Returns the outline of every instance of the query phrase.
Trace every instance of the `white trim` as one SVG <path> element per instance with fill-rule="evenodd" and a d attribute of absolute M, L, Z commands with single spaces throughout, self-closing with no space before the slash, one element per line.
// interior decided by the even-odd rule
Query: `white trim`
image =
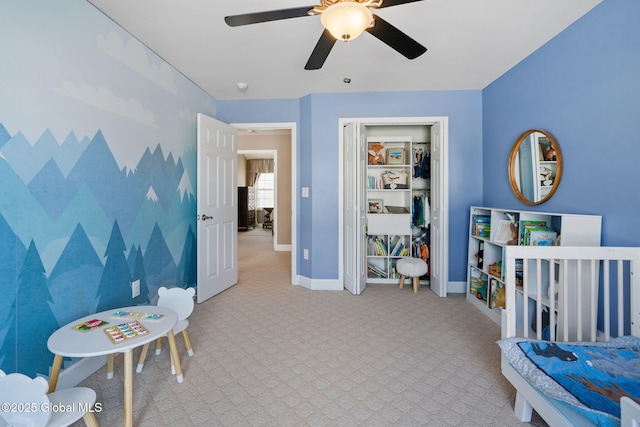
<path fill-rule="evenodd" d="M 76 361 L 70 363 L 68 367 L 64 367 L 60 372 L 56 388 L 59 390 L 70 388 L 76 386 L 107 364 L 107 355 L 103 356 L 99 356 L 76 359 Z M 105 371 L 105 379 L 108 377 Z"/>
<path fill-rule="evenodd" d="M 466 290 L 466 285 L 468 284 L 464 281 L 457 281 L 453 282 L 449 281 L 447 284 L 447 292 L 450 293 L 465 294 Z"/>
<path fill-rule="evenodd" d="M 239 129 L 252 129 L 257 130 L 280 129 L 289 129 L 291 132 L 291 243 L 290 247 L 291 253 L 291 278 L 292 284 L 296 285 L 300 282 L 297 273 L 297 190 L 298 186 L 297 177 L 297 126 L 295 122 L 273 122 L 271 123 L 231 123 L 231 125 Z M 274 249 L 279 250 L 287 250 L 285 249 L 276 249 L 276 246 L 280 248 L 286 247 L 286 245 L 276 245 L 274 241 Z M 274 233 L 277 237 L 276 230 L 276 225 L 274 221 Z"/>
<path fill-rule="evenodd" d="M 331 291 L 340 290 L 344 290 L 344 288 L 341 280 L 335 279 L 313 279 L 303 276 L 298 276 L 299 282 L 298 284 L 301 286 L 311 290 L 333 290 Z"/>

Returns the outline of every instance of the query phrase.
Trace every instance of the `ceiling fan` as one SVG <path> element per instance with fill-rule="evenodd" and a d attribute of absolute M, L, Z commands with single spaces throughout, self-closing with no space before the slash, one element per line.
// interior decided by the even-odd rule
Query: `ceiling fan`
<path fill-rule="evenodd" d="M 235 15 L 225 17 L 225 21 L 228 25 L 233 27 L 265 22 L 308 16 L 321 15 L 321 20 L 325 29 L 310 56 L 305 66 L 305 70 L 316 70 L 321 68 L 338 38 L 347 42 L 357 37 L 364 31 L 368 32 L 409 59 L 414 59 L 426 52 L 426 48 L 397 28 L 378 16 L 372 13 L 370 9 L 376 9 L 420 1 L 423 0 L 321 0 L 321 6 L 315 5 L 293 8 Z M 355 22 L 354 26 L 349 25 Z"/>

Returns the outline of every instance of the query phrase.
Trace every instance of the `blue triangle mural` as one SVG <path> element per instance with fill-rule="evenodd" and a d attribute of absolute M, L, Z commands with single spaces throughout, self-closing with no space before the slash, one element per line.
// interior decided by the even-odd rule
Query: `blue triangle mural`
<path fill-rule="evenodd" d="M 165 159 L 161 145 L 144 152 L 135 170 L 129 173 L 119 168 L 102 132 L 98 131 L 93 137 L 79 139 L 72 131 L 61 144 L 48 129 L 32 145 L 20 131 L 11 136 L 0 122 L 0 179 L 6 191 L 0 199 L 0 283 L 4 290 L 0 305 L 0 367 L 7 372 L 19 371 L 28 375 L 47 374 L 53 357 L 45 346 L 48 336 L 59 327 L 90 313 L 125 306 L 147 304 L 155 301 L 158 287 L 191 286 L 195 283 L 195 196 L 190 193 L 182 195 L 178 185 L 186 172 L 195 183 L 195 171 L 185 171 L 182 158 L 169 154 Z M 140 280 L 140 296 L 132 298 L 131 285 L 132 280 Z M 32 319 L 34 310 L 38 312 L 37 321 Z M 33 158 L 34 162 L 24 162 L 25 158 Z M 28 250 L 22 242 L 29 242 Z"/>

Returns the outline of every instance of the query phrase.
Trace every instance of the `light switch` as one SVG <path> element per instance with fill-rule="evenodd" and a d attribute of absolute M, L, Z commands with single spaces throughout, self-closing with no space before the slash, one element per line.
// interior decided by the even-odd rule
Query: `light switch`
<path fill-rule="evenodd" d="M 132 298 L 135 298 L 140 295 L 140 280 L 136 280 L 131 283 L 132 291 Z"/>
<path fill-rule="evenodd" d="M 301 197 L 306 198 L 310 197 L 309 196 L 309 188 L 307 187 L 302 187 L 301 192 Z"/>

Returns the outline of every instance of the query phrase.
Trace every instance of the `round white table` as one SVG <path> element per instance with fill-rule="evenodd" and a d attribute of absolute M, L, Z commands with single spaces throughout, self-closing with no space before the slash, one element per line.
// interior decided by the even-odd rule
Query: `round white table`
<path fill-rule="evenodd" d="M 55 391 L 62 362 L 64 357 L 88 357 L 120 353 L 124 353 L 124 426 L 129 427 L 133 426 L 133 359 L 132 350 L 166 335 L 169 342 L 171 357 L 176 370 L 176 375 L 179 383 L 183 381 L 183 376 L 173 332 L 173 328 L 177 322 L 177 314 L 169 308 L 154 306 L 130 306 L 132 307 L 117 308 L 86 316 L 61 327 L 50 336 L 47 343 L 48 349 L 55 355 L 49 382 L 49 393 Z M 136 320 L 150 333 L 120 343 L 114 344 L 104 331 L 105 328 L 128 322 Z M 112 316 L 114 312 L 125 311 L 137 313 L 162 314 L 162 318 L 157 320 L 132 319 Z M 109 323 L 88 331 L 80 331 L 75 326 L 95 319 L 105 321 Z"/>

